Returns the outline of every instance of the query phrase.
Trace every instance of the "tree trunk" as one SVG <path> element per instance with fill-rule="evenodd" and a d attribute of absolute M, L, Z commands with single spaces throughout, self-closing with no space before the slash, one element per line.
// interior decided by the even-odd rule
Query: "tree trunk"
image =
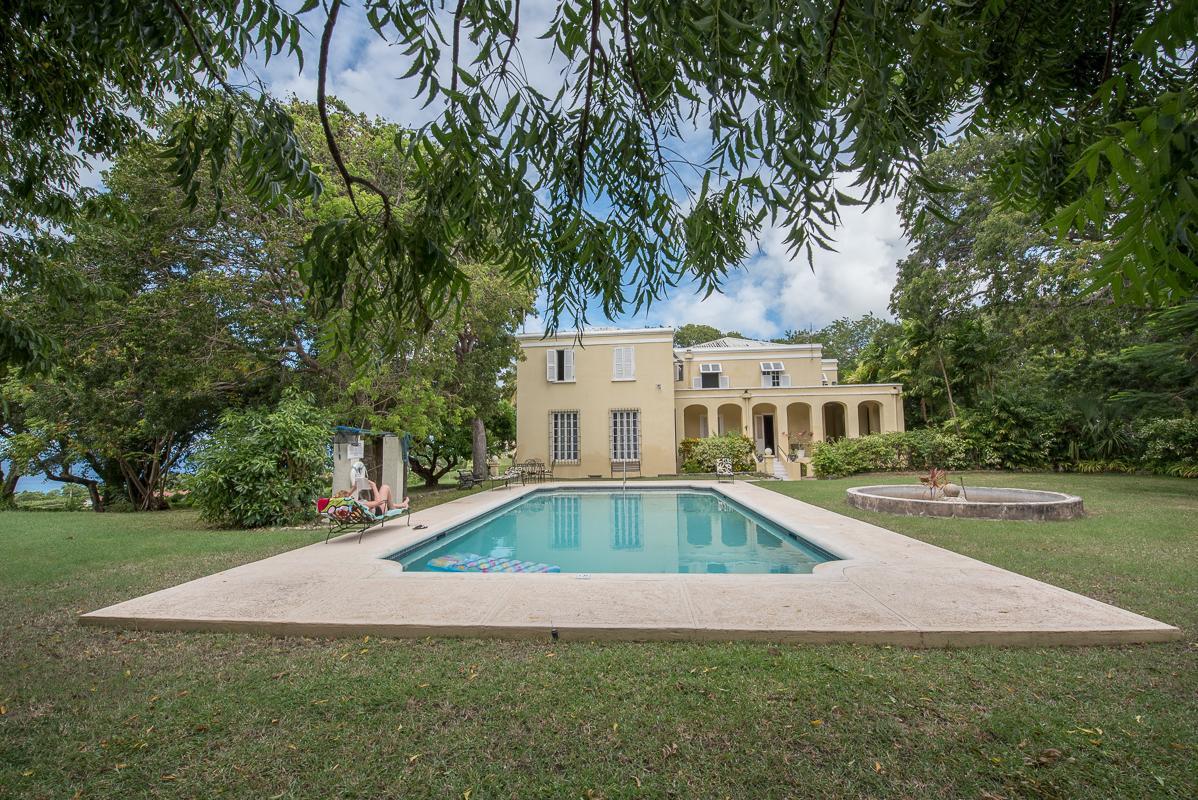
<path fill-rule="evenodd" d="M 458 457 L 451 455 L 445 457 L 443 466 L 438 469 L 438 464 L 441 460 L 440 451 L 433 451 L 428 464 L 424 463 L 419 456 L 410 452 L 409 459 L 410 470 L 422 478 L 426 488 L 435 488 L 439 483 L 441 478 L 458 464 Z"/>
<path fill-rule="evenodd" d="M 88 490 L 92 505 L 92 510 L 98 513 L 105 511 L 104 501 L 99 489 L 100 483 L 95 480 L 75 475 L 65 470 L 60 473 L 54 473 L 48 465 L 41 464 L 42 471 L 49 480 L 85 486 Z"/>
<path fill-rule="evenodd" d="M 937 342 L 937 353 L 939 366 L 941 374 L 946 390 L 950 413 L 957 434 L 961 435 L 961 430 L 955 407 L 950 383 L 946 371 L 943 358 L 942 347 Z"/>
<path fill-rule="evenodd" d="M 12 506 L 14 503 L 15 489 L 21 475 L 20 471 L 14 466 L 10 465 L 10 469 L 8 473 L 3 475 L 3 480 L 0 486 L 0 508 Z"/>
<path fill-rule="evenodd" d="M 488 477 L 486 428 L 481 417 L 475 416 L 472 421 L 472 450 L 473 472 L 476 479 L 484 479 Z"/>

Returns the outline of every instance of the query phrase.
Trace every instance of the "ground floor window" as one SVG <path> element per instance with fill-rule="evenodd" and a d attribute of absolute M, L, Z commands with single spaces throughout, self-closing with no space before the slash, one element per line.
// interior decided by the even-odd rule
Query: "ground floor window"
<path fill-rule="evenodd" d="M 579 413 L 575 411 L 556 411 L 550 413 L 550 456 L 553 462 L 558 463 L 579 461 Z"/>
<path fill-rule="evenodd" d="M 640 435 L 639 410 L 616 410 L 611 412 L 611 461 L 640 461 Z"/>

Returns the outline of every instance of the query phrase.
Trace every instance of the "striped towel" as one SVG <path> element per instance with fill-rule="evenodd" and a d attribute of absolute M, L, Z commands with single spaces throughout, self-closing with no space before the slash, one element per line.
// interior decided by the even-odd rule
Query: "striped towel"
<path fill-rule="evenodd" d="M 559 566 L 502 557 L 489 557 L 471 553 L 437 556 L 428 562 L 427 566 L 429 570 L 452 572 L 517 573 L 557 573 L 561 571 Z"/>

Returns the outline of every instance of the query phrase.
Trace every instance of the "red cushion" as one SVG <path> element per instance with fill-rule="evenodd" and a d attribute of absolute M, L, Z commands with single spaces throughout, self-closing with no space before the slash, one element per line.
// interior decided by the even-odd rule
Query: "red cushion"
<path fill-rule="evenodd" d="M 317 503 L 318 513 L 323 513 L 329 502 L 329 498 L 318 498 Z"/>

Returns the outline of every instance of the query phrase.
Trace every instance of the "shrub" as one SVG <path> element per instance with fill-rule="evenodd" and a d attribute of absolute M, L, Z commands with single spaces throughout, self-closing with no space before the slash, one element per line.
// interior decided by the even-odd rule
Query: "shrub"
<path fill-rule="evenodd" d="M 753 440 L 738 434 L 726 434 L 726 435 L 693 439 L 684 439 L 679 446 L 683 473 L 709 473 L 715 471 L 715 461 L 720 458 L 728 458 L 732 460 L 734 470 L 741 472 L 755 469 Z"/>
<path fill-rule="evenodd" d="M 1177 418 L 1173 419 L 1153 419 L 1142 422 L 1136 427 L 1135 436 L 1142 449 L 1142 459 L 1145 465 L 1155 471 L 1181 475 L 1186 473 L 1185 465 L 1189 465 L 1191 470 L 1198 469 L 1198 418 Z"/>
<path fill-rule="evenodd" d="M 329 468 L 330 421 L 326 414 L 312 405 L 311 399 L 289 392 L 274 409 L 256 409 L 226 412 L 207 445 L 196 455 L 197 471 L 191 481 L 195 504 L 206 521 L 229 527 L 258 527 L 298 522 L 315 516 L 315 500 L 325 486 L 325 476 Z"/>
<path fill-rule="evenodd" d="M 905 432 L 895 432 L 870 435 L 858 438 L 816 443 L 812 455 L 812 467 L 819 477 L 842 477 L 863 472 L 922 470 L 937 467 L 948 469 L 964 469 L 973 465 L 968 444 L 962 437 L 930 429 L 922 429 Z"/>

